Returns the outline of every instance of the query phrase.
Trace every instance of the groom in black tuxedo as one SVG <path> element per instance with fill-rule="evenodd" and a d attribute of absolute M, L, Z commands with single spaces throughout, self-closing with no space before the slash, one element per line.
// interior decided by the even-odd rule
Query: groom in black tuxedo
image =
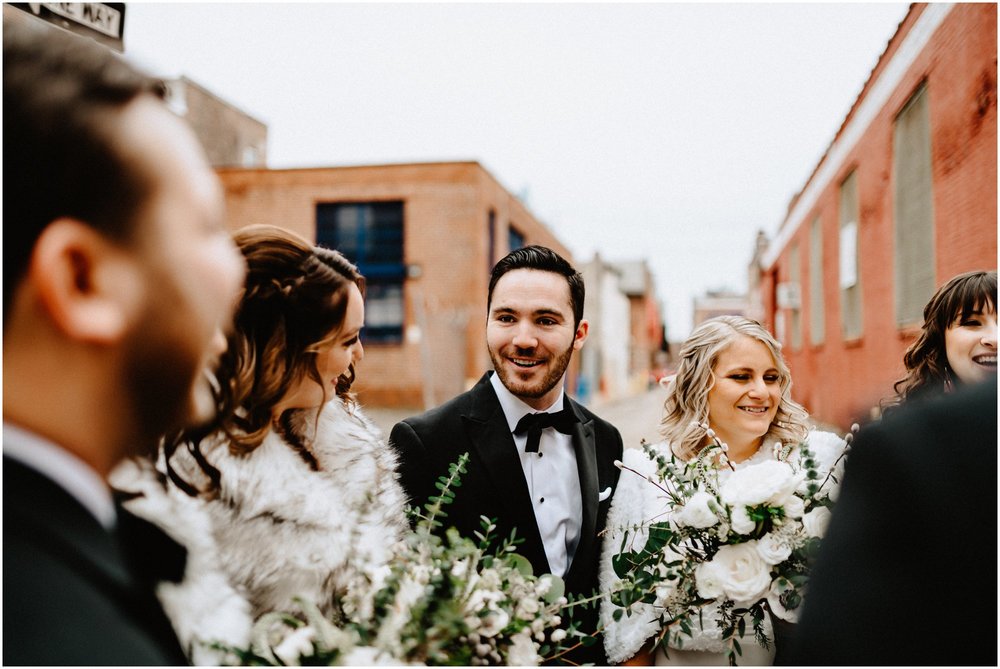
<path fill-rule="evenodd" d="M 179 579 L 185 567 L 185 550 L 151 525 L 117 508 L 106 477 L 124 457 L 155 451 L 160 434 L 212 417 L 215 406 L 210 382 L 204 375 L 218 354 L 219 333 L 231 317 L 244 272 L 242 260 L 222 223 L 222 192 L 192 131 L 164 104 L 162 83 L 142 75 L 106 48 L 62 30 L 19 21 L 3 15 L 3 664 L 8 665 L 186 665 L 186 657 L 153 591 L 158 581 Z"/>
<path fill-rule="evenodd" d="M 619 473 L 613 462 L 622 457 L 623 443 L 619 431 L 568 397 L 563 390 L 565 372 L 573 353 L 584 345 L 590 324 L 583 319 L 584 287 L 582 277 L 565 259 L 546 247 L 530 246 L 512 252 L 494 266 L 488 292 L 487 344 L 495 372 L 487 372 L 474 388 L 431 411 L 396 424 L 389 441 L 399 454 L 401 481 L 413 504 L 421 508 L 437 490 L 433 485 L 463 453 L 469 452 L 468 469 L 445 521 L 468 537 L 481 528 L 481 516 L 496 520 L 496 536 L 508 537 L 513 529 L 523 541 L 517 551 L 530 561 L 536 575 L 552 573 L 564 578 L 568 594 L 589 595 L 597 588 L 597 568 L 602 542 L 600 536 Z M 600 636 L 592 646 L 578 648 L 565 658 L 574 662 L 606 663 Z M 584 632 L 595 632 L 597 604 L 572 614 Z"/>

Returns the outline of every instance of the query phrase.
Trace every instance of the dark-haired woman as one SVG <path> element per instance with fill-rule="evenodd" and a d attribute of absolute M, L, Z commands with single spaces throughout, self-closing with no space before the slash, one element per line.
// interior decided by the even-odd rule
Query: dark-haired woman
<path fill-rule="evenodd" d="M 248 600 L 253 618 L 271 610 L 296 610 L 296 596 L 315 602 L 326 614 L 335 613 L 339 598 L 360 567 L 386 562 L 388 551 L 406 529 L 403 492 L 397 481 L 395 453 L 386 447 L 377 429 L 362 414 L 350 393 L 355 364 L 364 356 L 359 334 L 364 322 L 364 279 L 340 253 L 312 245 L 296 235 L 272 226 L 251 226 L 233 235 L 248 264 L 245 288 L 219 369 L 220 415 L 208 435 L 186 434 L 165 449 L 159 467 L 169 477 L 168 496 L 176 501 L 193 500 L 209 517 L 219 565 L 232 585 Z"/>
<path fill-rule="evenodd" d="M 971 384 L 991 378 L 995 381 L 997 370 L 997 271 L 974 271 L 957 275 L 940 287 L 924 308 L 924 321 L 920 334 L 903 356 L 907 374 L 893 385 L 897 395 L 884 408 L 889 410 L 903 403 L 952 391 L 956 386 Z"/>

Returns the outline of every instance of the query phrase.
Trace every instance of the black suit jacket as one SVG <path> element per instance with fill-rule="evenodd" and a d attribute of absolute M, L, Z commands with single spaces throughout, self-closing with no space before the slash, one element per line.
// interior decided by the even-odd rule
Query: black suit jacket
<path fill-rule="evenodd" d="M 466 537 L 481 529 L 481 515 L 497 521 L 497 536 L 506 537 L 516 528 L 517 536 L 524 539 L 517 552 L 529 560 L 536 575 L 550 572 L 517 450 L 503 411 L 487 374 L 471 390 L 424 414 L 399 422 L 391 432 L 390 443 L 399 455 L 401 482 L 413 505 L 421 508 L 430 496 L 437 494 L 434 483 L 462 453 L 469 452 L 469 463 L 454 503 L 446 508 L 445 527 L 454 526 Z M 565 400 L 579 418 L 572 440 L 575 449 L 583 503 L 581 538 L 565 581 L 568 593 L 589 595 L 596 589 L 601 536 L 612 496 L 599 503 L 599 493 L 608 488 L 615 489 L 620 472 L 613 463 L 622 457 L 623 443 L 618 430 L 566 396 Z M 592 608 L 574 616 L 588 632 L 596 628 L 596 603 Z M 603 645 L 599 642 L 582 654 L 583 661 L 604 663 Z"/>
<path fill-rule="evenodd" d="M 861 431 L 848 458 L 843 486 L 806 595 L 802 618 L 788 658 L 789 664 L 860 665 L 997 665 L 997 387 L 994 381 L 924 403 L 914 402 Z"/>
<path fill-rule="evenodd" d="M 37 471 L 5 457 L 3 475 L 3 661 L 4 665 L 171 665 L 188 664 L 174 633 L 153 592 L 154 570 L 164 562 L 172 562 L 172 577 L 183 567 L 183 550 L 135 517 L 120 516 L 119 527 L 144 538 L 126 550 L 75 498 Z"/>

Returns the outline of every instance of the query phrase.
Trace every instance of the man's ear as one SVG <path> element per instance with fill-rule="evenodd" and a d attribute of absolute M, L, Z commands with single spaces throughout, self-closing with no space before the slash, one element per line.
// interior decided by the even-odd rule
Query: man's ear
<path fill-rule="evenodd" d="M 575 350 L 580 350 L 587 338 L 589 330 L 589 322 L 583 318 L 578 325 L 574 335 L 573 348 Z"/>
<path fill-rule="evenodd" d="M 33 248 L 27 279 L 33 284 L 42 308 L 56 327 L 72 339 L 97 344 L 113 344 L 120 340 L 128 329 L 136 309 L 141 288 L 134 261 L 128 254 L 90 226 L 71 218 L 61 218 L 50 223 L 42 232 Z"/>

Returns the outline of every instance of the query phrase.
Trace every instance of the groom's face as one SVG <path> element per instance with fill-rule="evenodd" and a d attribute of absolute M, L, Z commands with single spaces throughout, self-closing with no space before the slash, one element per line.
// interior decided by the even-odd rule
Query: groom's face
<path fill-rule="evenodd" d="M 557 273 L 532 269 L 517 269 L 504 274 L 496 283 L 489 309 L 487 327 L 487 345 L 494 368 L 505 387 L 534 409 L 546 409 L 558 396 L 561 382 L 574 350 L 581 348 L 587 336 L 588 324 L 584 319 L 575 326 L 569 287 L 566 279 Z"/>

